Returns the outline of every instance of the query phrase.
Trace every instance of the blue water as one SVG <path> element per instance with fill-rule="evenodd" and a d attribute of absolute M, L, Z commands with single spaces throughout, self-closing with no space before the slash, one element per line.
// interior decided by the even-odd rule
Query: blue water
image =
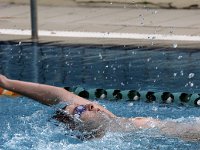
<path fill-rule="evenodd" d="M 54 45 L 50 44 L 32 45 L 28 43 L 7 43 L 0 44 L 0 73 L 7 75 L 10 78 L 43 83 L 59 86 L 67 86 L 80 85 L 88 88 L 97 87 L 126 89 L 147 90 L 181 92 L 199 92 L 199 74 L 200 66 L 198 65 L 200 56 L 200 52 L 196 50 L 157 48 L 110 46 L 67 45 Z M 184 141 L 176 138 L 165 137 L 151 131 L 140 131 L 132 133 L 107 133 L 103 138 L 89 141 L 81 141 L 74 137 L 72 131 L 66 130 L 64 126 L 51 118 L 56 108 L 48 107 L 40 104 L 24 97 L 13 98 L 9 97 L 0 97 L 0 149 L 6 150 L 15 149 L 34 149 L 90 149 L 120 149 L 118 150 L 141 149 L 196 149 L 200 148 L 199 142 Z M 98 101 L 118 116 L 129 117 L 143 116 L 145 117 L 149 116 L 162 119 L 173 119 L 180 121 L 192 122 L 192 120 L 196 120 L 200 113 L 199 107 L 182 107 L 174 105 L 166 105 L 154 103 L 149 104 L 142 102 L 135 103 L 122 101 L 112 102 L 106 100 Z"/>

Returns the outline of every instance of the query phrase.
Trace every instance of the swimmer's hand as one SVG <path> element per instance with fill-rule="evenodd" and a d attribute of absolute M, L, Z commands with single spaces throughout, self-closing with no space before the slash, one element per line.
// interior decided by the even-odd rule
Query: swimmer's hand
<path fill-rule="evenodd" d="M 9 79 L 1 74 L 0 75 L 0 87 L 3 87 L 4 88 L 6 84 L 6 81 Z"/>

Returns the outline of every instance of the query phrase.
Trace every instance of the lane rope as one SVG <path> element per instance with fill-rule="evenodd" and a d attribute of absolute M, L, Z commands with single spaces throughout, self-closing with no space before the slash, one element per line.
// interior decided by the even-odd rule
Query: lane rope
<path fill-rule="evenodd" d="M 74 88 L 68 87 L 63 87 L 67 90 L 71 92 L 75 93 L 75 94 L 87 99 L 105 99 L 113 101 L 121 100 L 132 101 L 132 102 L 137 101 L 144 101 L 148 103 L 156 102 L 165 104 L 169 104 L 174 103 L 179 105 L 179 104 L 183 105 L 200 106 L 200 94 L 196 93 L 190 94 L 192 93 L 188 93 L 180 92 L 172 93 L 167 91 L 163 92 L 145 91 L 130 90 L 110 89 L 97 88 L 91 89 L 86 89 L 82 87 L 72 87 Z"/>
<path fill-rule="evenodd" d="M 145 91 L 130 90 L 110 89 L 96 88 L 90 89 L 86 89 L 82 87 L 63 87 L 64 89 L 77 95 L 84 98 L 93 100 L 96 99 L 104 99 L 112 101 L 115 101 L 124 100 L 132 102 L 139 101 L 144 101 L 148 103 L 156 102 L 166 104 L 170 104 L 175 103 L 173 104 L 189 105 L 199 107 L 200 105 L 200 94 L 196 93 L 188 93 L 180 92 L 172 93 L 167 91 L 163 92 Z M 2 88 L 0 88 L 0 96 L 10 96 L 15 97 L 20 96 L 19 94 Z"/>

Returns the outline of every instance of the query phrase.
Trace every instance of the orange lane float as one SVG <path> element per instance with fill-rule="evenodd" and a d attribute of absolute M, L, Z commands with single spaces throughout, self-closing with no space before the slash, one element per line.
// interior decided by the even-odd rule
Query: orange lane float
<path fill-rule="evenodd" d="M 4 89 L 0 87 L 0 97 L 1 95 L 8 96 L 20 96 L 20 95 L 14 92 Z"/>

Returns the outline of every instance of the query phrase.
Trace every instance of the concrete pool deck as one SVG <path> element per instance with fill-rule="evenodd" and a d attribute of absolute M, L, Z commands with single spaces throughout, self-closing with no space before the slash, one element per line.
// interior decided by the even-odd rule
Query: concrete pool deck
<path fill-rule="evenodd" d="M 136 9 L 136 8 L 120 6 L 116 7 L 102 7 L 97 6 L 93 7 L 72 5 L 66 6 L 45 6 L 43 5 L 38 7 L 38 25 L 40 37 L 39 42 L 53 42 L 67 44 L 67 43 L 74 44 L 103 44 L 126 45 L 135 45 L 139 46 L 143 45 L 150 46 L 183 47 L 190 48 L 200 48 L 200 9 L 180 9 L 140 8 Z M 29 5 L 17 5 L 5 3 L 0 3 L 0 41 L 30 41 L 30 9 Z"/>

